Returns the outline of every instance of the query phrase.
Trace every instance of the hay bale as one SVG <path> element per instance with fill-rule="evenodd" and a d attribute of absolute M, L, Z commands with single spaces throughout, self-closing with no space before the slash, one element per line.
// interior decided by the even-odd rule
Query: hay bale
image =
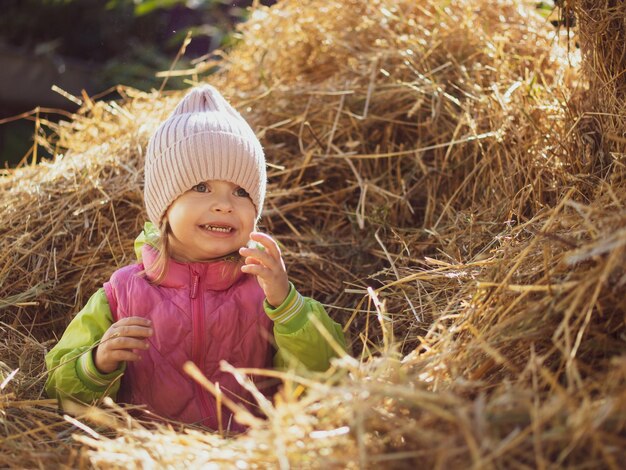
<path fill-rule="evenodd" d="M 581 117 L 583 121 L 579 125 L 584 128 L 584 132 L 580 132 L 581 138 L 580 147 L 587 147 L 594 153 L 599 165 L 606 170 L 610 171 L 615 158 L 623 157 L 626 152 L 626 86 L 624 46 L 626 39 L 626 25 L 624 21 L 626 14 L 626 6 L 623 2 L 611 0 L 604 2 L 595 2 L 591 0 L 574 0 L 566 3 L 564 8 L 568 13 L 576 16 L 578 23 L 577 33 L 583 58 L 582 70 L 589 82 L 588 90 L 583 95 L 585 114 Z"/>
<path fill-rule="evenodd" d="M 555 203 L 572 181 L 571 167 L 579 163 L 562 143 L 568 110 L 563 105 L 575 84 L 564 48 L 554 45 L 559 35 L 529 8 L 518 2 L 456 2 L 445 8 L 433 1 L 420 5 L 409 2 L 354 2 L 305 2 L 280 4 L 280 9 L 259 9 L 242 28 L 242 42 L 225 60 L 227 65 L 212 80 L 240 100 L 262 134 L 272 162 L 286 168 L 270 173 L 271 190 L 268 202 L 270 216 L 266 221 L 271 231 L 316 242 L 314 257 L 302 259 L 299 252 L 289 264 L 301 285 L 320 279 L 324 284 L 315 295 L 328 296 L 327 304 L 354 305 L 354 297 L 335 297 L 346 281 L 363 293 L 367 284 L 379 286 L 422 264 L 423 255 L 439 257 L 442 250 L 447 263 L 481 257 L 510 220 L 527 221 L 538 211 Z M 407 339 L 405 351 L 413 349 L 417 337 L 451 298 L 413 308 L 406 304 L 407 293 L 389 298 L 391 311 L 397 312 L 396 330 Z M 367 319 L 359 314 L 354 321 L 355 334 L 366 330 Z M 322 180 L 323 184 L 301 189 Z"/>
<path fill-rule="evenodd" d="M 47 458 L 76 467 L 87 458 L 96 467 L 236 465 L 240 467 L 361 467 L 372 466 L 461 468 L 556 467 L 578 466 L 616 468 L 625 457 L 626 365 L 624 358 L 624 204 L 626 197 L 619 150 L 603 151 L 609 124 L 622 136 L 624 94 L 604 85 L 594 101 L 594 57 L 604 57 L 605 85 L 616 82 L 620 55 L 607 51 L 602 28 L 594 32 L 580 20 L 584 76 L 576 77 L 576 57 L 567 53 L 568 31 L 555 31 L 523 1 L 433 1 L 385 0 L 348 2 L 305 0 L 256 9 L 241 31 L 242 41 L 218 63 L 222 70 L 206 79 L 221 88 L 260 133 L 271 166 L 265 225 L 283 243 L 291 277 L 307 293 L 327 303 L 330 313 L 346 325 L 357 360 L 341 359 L 326 377 L 277 373 L 286 384 L 267 414 L 247 435 L 228 440 L 190 427 L 184 430 L 136 422 L 115 404 L 78 412 L 77 420 L 63 421 L 41 397 L 41 363 L 35 359 L 0 392 L 6 436 L 2 438 L 2 465 L 35 465 Z M 143 148 L 151 131 L 181 95 L 162 96 L 123 89 L 127 97 L 121 104 L 88 101 L 73 121 L 58 127 L 49 144 L 68 150 L 53 163 L 11 172 L 1 179 L 0 286 L 3 351 L 31 343 L 37 359 L 91 292 L 118 266 L 130 262 L 132 241 L 144 218 L 140 189 Z M 619 5 L 599 6 L 581 0 L 573 4 L 579 17 L 611 19 Z M 600 127 L 587 125 L 601 103 L 613 103 L 612 114 Z M 5 369 L 14 371 L 23 359 L 7 352 Z"/>

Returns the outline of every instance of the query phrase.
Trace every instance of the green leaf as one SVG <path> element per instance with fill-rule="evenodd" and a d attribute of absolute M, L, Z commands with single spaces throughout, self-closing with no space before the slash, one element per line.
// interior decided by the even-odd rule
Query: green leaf
<path fill-rule="evenodd" d="M 158 9 L 167 9 L 172 7 L 178 4 L 182 4 L 186 3 L 186 0 L 142 0 L 137 2 L 135 8 L 134 13 L 136 17 L 143 16 L 149 14 Z"/>

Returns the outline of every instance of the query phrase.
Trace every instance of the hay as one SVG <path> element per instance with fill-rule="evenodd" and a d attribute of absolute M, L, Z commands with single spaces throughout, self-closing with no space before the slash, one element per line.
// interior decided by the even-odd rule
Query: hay
<path fill-rule="evenodd" d="M 79 409 L 65 420 L 41 394 L 43 354 L 87 297 L 116 268 L 132 260 L 132 241 L 144 221 L 140 187 L 143 152 L 149 134 L 180 97 L 180 93 L 158 96 L 120 87 L 121 103 L 84 99 L 84 106 L 71 122 L 49 127 L 55 133 L 38 141 L 64 154 L 51 163 L 10 171 L 0 181 L 2 195 L 0 237 L 0 310 L 3 375 L 8 376 L 1 393 L 3 429 L 1 466 L 34 467 L 46 462 L 72 466 L 121 467 L 165 466 L 322 467 L 546 468 L 550 467 L 617 468 L 626 456 L 626 362 L 624 358 L 625 283 L 624 82 L 622 52 L 623 6 L 582 1 L 565 2 L 578 17 L 583 73 L 566 31 L 556 31 L 525 3 L 511 0 L 450 2 L 394 0 L 306 1 L 257 8 L 241 30 L 242 42 L 217 62 L 198 64 L 198 73 L 218 65 L 221 70 L 206 79 L 223 90 L 259 131 L 271 166 L 264 226 L 282 242 L 291 278 L 306 293 L 325 303 L 331 315 L 346 325 L 356 359 L 339 359 L 328 374 L 311 377 L 280 373 L 286 385 L 274 404 L 265 404 L 268 421 L 255 422 L 247 435 L 229 439 L 197 430 L 141 423 L 110 402 L 103 410 Z"/>
<path fill-rule="evenodd" d="M 624 21 L 626 14 L 626 6 L 623 2 L 611 1 L 600 3 L 587 0 L 567 2 L 567 9 L 571 11 L 578 17 L 580 45 L 584 58 L 583 71 L 589 82 L 589 92 L 584 95 L 584 113 L 581 117 L 584 121 L 585 132 L 581 134 L 585 140 L 584 144 L 593 152 L 598 163 L 607 166 L 611 165 L 614 158 L 618 158 L 626 152 L 626 103 L 623 99 L 626 95 L 626 62 L 623 45 L 626 40 L 626 28 Z"/>

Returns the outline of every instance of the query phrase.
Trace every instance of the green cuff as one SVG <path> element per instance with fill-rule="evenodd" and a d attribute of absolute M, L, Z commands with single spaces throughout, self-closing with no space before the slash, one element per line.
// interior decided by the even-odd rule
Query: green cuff
<path fill-rule="evenodd" d="M 76 362 L 76 369 L 77 375 L 87 388 L 97 392 L 105 391 L 113 380 L 117 378 L 123 371 L 123 366 L 108 374 L 103 374 L 99 372 L 95 365 L 93 358 L 92 350 L 86 350 L 79 358 Z"/>
<path fill-rule="evenodd" d="M 267 302 L 267 298 L 264 302 L 264 310 L 271 320 L 280 325 L 286 327 L 291 331 L 295 331 L 301 328 L 307 322 L 307 316 L 304 314 L 305 310 L 305 304 L 304 297 L 299 294 L 292 283 L 290 281 L 290 287 L 289 294 L 281 305 L 275 308 Z"/>

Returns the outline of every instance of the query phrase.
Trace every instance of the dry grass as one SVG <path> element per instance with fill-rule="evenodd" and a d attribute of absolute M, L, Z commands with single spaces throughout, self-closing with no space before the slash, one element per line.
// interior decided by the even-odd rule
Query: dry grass
<path fill-rule="evenodd" d="M 141 199 L 143 153 L 149 134 L 182 95 L 157 95 L 121 88 L 122 102 L 84 100 L 84 108 L 73 120 L 58 126 L 42 123 L 54 133 L 38 140 L 64 154 L 54 162 L 8 172 L 1 180 L 0 236 L 0 335 L 4 377 L 20 368 L 3 386 L 0 397 L 2 466 L 32 467 L 51 462 L 76 467 L 222 466 L 300 468 L 338 467 L 515 468 L 617 468 L 626 456 L 626 359 L 624 355 L 626 210 L 623 47 L 625 7 L 582 0 L 565 2 L 578 18 L 575 40 L 581 44 L 582 66 L 568 31 L 557 31 L 522 1 L 384 1 L 301 1 L 257 9 L 241 30 L 242 42 L 218 60 L 201 63 L 189 80 L 208 80 L 222 90 L 259 131 L 270 165 L 270 185 L 263 225 L 282 242 L 291 277 L 301 290 L 325 303 L 330 314 L 344 324 L 356 359 L 344 357 L 325 376 L 279 374 L 286 384 L 274 403 L 261 403 L 269 419 L 254 422 L 248 434 L 230 439 L 200 430 L 143 424 L 112 403 L 98 409 L 77 409 L 66 419 L 41 395 L 43 354 L 91 293 L 115 268 L 132 261 L 132 241 L 145 219 Z M 205 79 L 202 73 L 217 64 L 221 70 Z"/>

